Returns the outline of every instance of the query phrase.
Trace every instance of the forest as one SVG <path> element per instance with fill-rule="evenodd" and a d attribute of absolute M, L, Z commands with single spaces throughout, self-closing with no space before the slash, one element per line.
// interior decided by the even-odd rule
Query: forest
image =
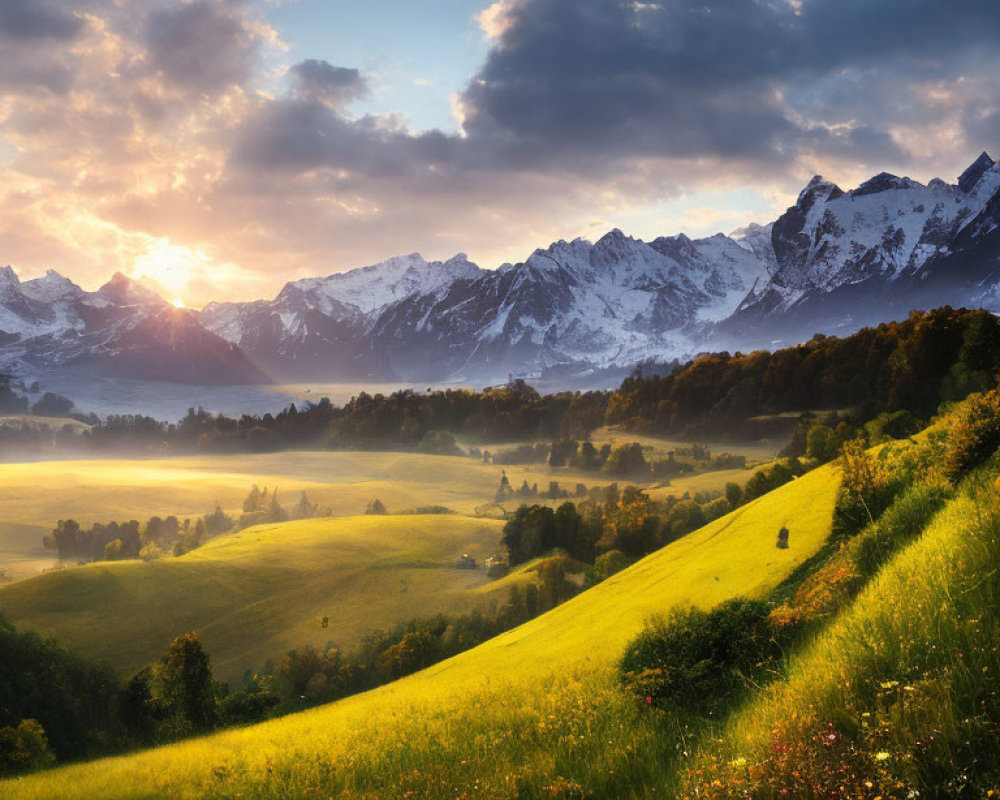
<path fill-rule="evenodd" d="M 946 308 L 925 312 L 913 311 L 907 319 L 862 330 L 844 338 L 818 335 L 804 344 L 771 352 L 705 354 L 662 374 L 643 375 L 640 368 L 614 391 L 562 392 L 542 396 L 523 380 L 482 390 L 399 391 L 386 395 L 362 392 L 340 407 L 325 399 L 299 407 L 293 404 L 275 413 L 234 418 L 193 408 L 182 420 L 170 423 L 139 415 L 71 414 L 89 427 L 82 431 L 69 426 L 53 430 L 10 424 L 0 425 L 0 453 L 20 452 L 26 447 L 47 452 L 85 453 L 130 452 L 154 454 L 268 452 L 290 449 L 399 450 L 453 455 L 455 436 L 471 442 L 583 440 L 602 425 L 619 425 L 633 432 L 696 439 L 750 440 L 789 435 L 800 415 L 834 412 L 857 428 L 883 413 L 906 412 L 917 420 L 927 420 L 942 402 L 952 402 L 991 387 L 1000 364 L 1000 321 L 988 312 Z M 25 409 L 8 378 L 0 386 L 0 399 Z M 66 414 L 73 403 L 52 396 L 37 413 L 53 405 Z"/>

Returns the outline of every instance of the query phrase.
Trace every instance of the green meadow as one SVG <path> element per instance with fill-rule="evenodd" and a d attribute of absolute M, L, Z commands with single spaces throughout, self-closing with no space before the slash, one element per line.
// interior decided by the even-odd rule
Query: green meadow
<path fill-rule="evenodd" d="M 174 636 L 195 629 L 212 654 L 217 677 L 233 679 L 296 646 L 334 642 L 347 649 L 368 632 L 412 617 L 485 606 L 491 600 L 485 571 L 459 569 L 455 565 L 464 552 L 481 560 L 496 551 L 503 522 L 452 515 L 405 515 L 323 518 L 259 526 L 217 538 L 183 556 L 149 561 L 102 562 L 54 571 L 0 588 L 0 613 L 15 624 L 54 637 L 71 650 L 130 672 L 155 659 Z"/>
<path fill-rule="evenodd" d="M 661 737 L 655 719 L 641 716 L 617 687 L 612 669 L 624 647 L 649 617 L 679 606 L 711 607 L 733 596 L 763 597 L 820 549 L 829 536 L 839 479 L 835 467 L 815 470 L 658 551 L 548 613 L 460 655 L 384 687 L 296 715 L 132 755 L 64 767 L 0 785 L 10 798 L 299 797 L 583 797 L 582 784 L 595 796 L 628 796 L 644 785 L 662 785 L 677 754 L 659 752 Z M 253 536 L 283 537 L 281 525 L 271 531 L 245 532 L 248 541 L 231 546 L 253 550 Z M 790 530 L 790 548 L 775 548 L 776 533 L 783 525 Z"/>
<path fill-rule="evenodd" d="M 282 504 L 292 505 L 304 490 L 312 502 L 329 509 L 334 516 L 360 515 L 372 498 L 380 498 L 391 513 L 437 504 L 468 515 L 494 498 L 503 468 L 516 488 L 525 480 L 544 489 L 553 479 L 572 489 L 578 481 L 589 485 L 610 483 L 608 476 L 549 469 L 544 465 L 502 468 L 469 458 L 378 452 L 297 452 L 257 455 L 184 457 L 161 459 L 68 460 L 0 465 L 0 562 L 12 578 L 26 577 L 56 565 L 53 553 L 42 548 L 41 539 L 61 519 L 72 518 L 83 524 L 174 515 L 181 519 L 209 514 L 216 503 L 236 514 L 252 485 L 278 489 Z"/>

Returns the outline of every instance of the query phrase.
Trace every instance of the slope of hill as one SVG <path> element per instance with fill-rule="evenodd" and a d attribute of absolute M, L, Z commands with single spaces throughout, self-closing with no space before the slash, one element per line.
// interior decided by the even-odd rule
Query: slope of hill
<path fill-rule="evenodd" d="M 679 605 L 710 606 L 735 595 L 762 596 L 818 550 L 829 535 L 838 478 L 834 468 L 824 466 L 651 555 L 626 570 L 550 612 L 461 655 L 391 685 L 318 709 L 256 726 L 130 756 L 68 767 L 0 785 L 11 798 L 255 797 L 260 798 L 347 794 L 354 797 L 535 796 L 542 793 L 541 781 L 550 780 L 547 797 L 583 796 L 567 773 L 582 767 L 611 786 L 634 787 L 635 773 L 658 769 L 657 764 L 634 758 L 635 738 L 623 734 L 622 719 L 633 713 L 613 686 L 609 668 L 649 615 Z M 776 549 L 774 537 L 783 524 L 791 531 L 790 549 Z"/>
<path fill-rule="evenodd" d="M 54 636 L 71 651 L 112 664 L 127 673 L 155 659 L 174 636 L 196 629 L 213 657 L 218 678 L 234 679 L 295 647 L 335 642 L 345 649 L 357 644 L 363 635 L 413 617 L 467 610 L 489 601 L 489 595 L 474 591 L 489 581 L 482 570 L 459 570 L 455 565 L 466 551 L 480 560 L 496 552 L 503 522 L 448 515 L 326 518 L 260 526 L 220 537 L 181 557 L 154 561 L 103 562 L 52 572 L 0 588 L 0 613 L 18 625 Z M 319 625 L 328 616 L 328 628 Z"/>
<path fill-rule="evenodd" d="M 957 797 L 991 797 L 1000 777 L 1000 754 L 996 749 L 1000 710 L 997 699 L 998 640 L 1000 595 L 997 566 L 1000 561 L 1000 516 L 996 513 L 995 464 L 936 515 L 921 537 L 901 552 L 825 630 L 791 659 L 788 678 L 752 698 L 707 745 L 687 774 L 682 794 L 701 798 L 809 796 L 832 797 L 918 796 Z"/>
<path fill-rule="evenodd" d="M 42 537 L 61 519 L 73 519 L 84 525 L 175 515 L 181 520 L 209 514 L 216 504 L 236 515 L 252 484 L 279 490 L 280 503 L 291 506 L 303 490 L 311 501 L 339 516 L 361 515 L 372 498 L 377 497 L 393 512 L 439 505 L 466 515 L 493 499 L 504 468 L 515 487 L 525 481 L 545 487 L 555 478 L 570 488 L 579 480 L 590 486 L 610 481 L 599 473 L 560 472 L 554 475 L 545 465 L 499 467 L 468 458 L 391 452 L 308 452 L 183 457 L 164 459 L 102 459 L 0 464 L 0 489 L 4 494 L 0 509 L 0 554 L 12 577 L 23 577 L 56 565 L 54 552 L 41 548 Z"/>

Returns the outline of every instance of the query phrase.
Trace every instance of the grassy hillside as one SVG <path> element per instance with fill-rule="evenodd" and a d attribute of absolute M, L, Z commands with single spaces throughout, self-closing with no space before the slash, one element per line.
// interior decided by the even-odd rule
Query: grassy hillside
<path fill-rule="evenodd" d="M 208 456 L 147 460 L 82 460 L 0 464 L 0 564 L 14 579 L 36 574 L 56 563 L 52 553 L 41 547 L 41 539 L 59 519 L 72 518 L 83 524 L 159 516 L 196 517 L 210 512 L 218 500 L 226 510 L 238 511 L 252 484 L 277 488 L 283 505 L 294 504 L 300 491 L 307 491 L 311 501 L 332 509 L 334 516 L 361 514 L 372 497 L 379 497 L 392 512 L 420 506 L 443 505 L 467 514 L 494 497 L 502 469 L 465 458 L 390 453 L 302 452 L 258 455 Z M 517 487 L 524 479 L 544 487 L 554 478 L 565 482 L 606 483 L 604 476 L 551 475 L 543 466 L 531 468 L 509 467 L 506 472 Z"/>
<path fill-rule="evenodd" d="M 588 789 L 602 788 L 605 796 L 619 796 L 637 784 L 637 773 L 654 773 L 669 764 L 669 754 L 637 759 L 637 747 L 649 756 L 655 755 L 654 723 L 635 721 L 635 711 L 614 685 L 611 666 L 648 616 L 680 604 L 708 607 L 735 595 L 762 596 L 818 550 L 829 534 L 838 479 L 834 468 L 822 467 L 657 552 L 556 609 L 478 647 L 399 682 L 318 709 L 260 725 L 130 756 L 73 766 L 0 785 L 0 792 L 12 798 L 250 797 L 254 798 L 331 796 L 378 797 L 582 797 L 574 778 L 586 776 Z M 783 524 L 790 530 L 790 549 L 775 548 L 776 533 Z"/>
<path fill-rule="evenodd" d="M 490 600 L 485 572 L 456 569 L 454 565 L 465 551 L 480 559 L 496 551 L 503 523 L 449 514 L 327 518 L 261 526 L 218 538 L 181 557 L 152 561 L 103 562 L 51 572 L 0 588 L 0 613 L 17 625 L 55 637 L 69 649 L 130 671 L 157 657 L 174 635 L 196 629 L 213 657 L 218 676 L 230 679 L 297 645 L 335 643 L 347 648 L 373 628 L 386 627 L 415 616 L 463 610 Z M 323 616 L 329 617 L 329 628 L 319 626 Z"/>
<path fill-rule="evenodd" d="M 1000 753 L 995 749 L 1000 728 L 1000 700 L 995 689 L 1000 662 L 1000 522 L 995 488 L 981 475 L 935 517 L 922 536 L 892 560 L 840 616 L 791 660 L 788 678 L 756 696 L 706 748 L 689 774 L 684 793 L 705 798 L 806 796 L 913 797 L 931 790 L 936 797 L 985 797 L 975 786 L 1000 787 Z"/>
<path fill-rule="evenodd" d="M 193 518 L 211 512 L 217 500 L 226 510 L 238 511 L 252 484 L 278 488 L 282 504 L 294 504 L 300 491 L 306 491 L 311 501 L 330 508 L 335 516 L 360 515 L 373 497 L 381 498 L 391 512 L 438 504 L 468 514 L 493 499 L 504 468 L 515 489 L 525 480 L 544 490 L 553 479 L 572 491 L 578 481 L 588 486 L 605 485 L 613 480 L 604 474 L 551 470 L 544 465 L 500 467 L 466 458 L 378 452 L 297 452 L 256 455 L 208 456 L 137 460 L 82 460 L 0 464 L 0 565 L 14 578 L 28 577 L 56 564 L 53 553 L 42 548 L 41 539 L 60 519 L 73 518 L 86 526 L 93 523 L 173 515 Z M 726 480 L 746 481 L 751 471 L 730 471 L 685 478 L 679 488 L 665 490 L 666 495 L 691 490 L 721 489 Z"/>

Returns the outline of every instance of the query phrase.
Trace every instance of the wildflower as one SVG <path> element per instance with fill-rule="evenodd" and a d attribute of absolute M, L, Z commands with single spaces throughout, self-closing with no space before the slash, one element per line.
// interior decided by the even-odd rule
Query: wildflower
<path fill-rule="evenodd" d="M 876 753 L 874 757 L 876 761 L 884 761 L 890 759 L 890 753 L 883 751 L 879 751 L 881 752 Z"/>
<path fill-rule="evenodd" d="M 741 767 L 745 766 L 747 762 L 746 758 L 742 757 L 739 757 L 729 762 L 731 767 Z"/>
<path fill-rule="evenodd" d="M 651 695 L 647 695 L 646 698 L 646 702 L 647 704 L 651 704 L 652 702 L 652 697 Z"/>

